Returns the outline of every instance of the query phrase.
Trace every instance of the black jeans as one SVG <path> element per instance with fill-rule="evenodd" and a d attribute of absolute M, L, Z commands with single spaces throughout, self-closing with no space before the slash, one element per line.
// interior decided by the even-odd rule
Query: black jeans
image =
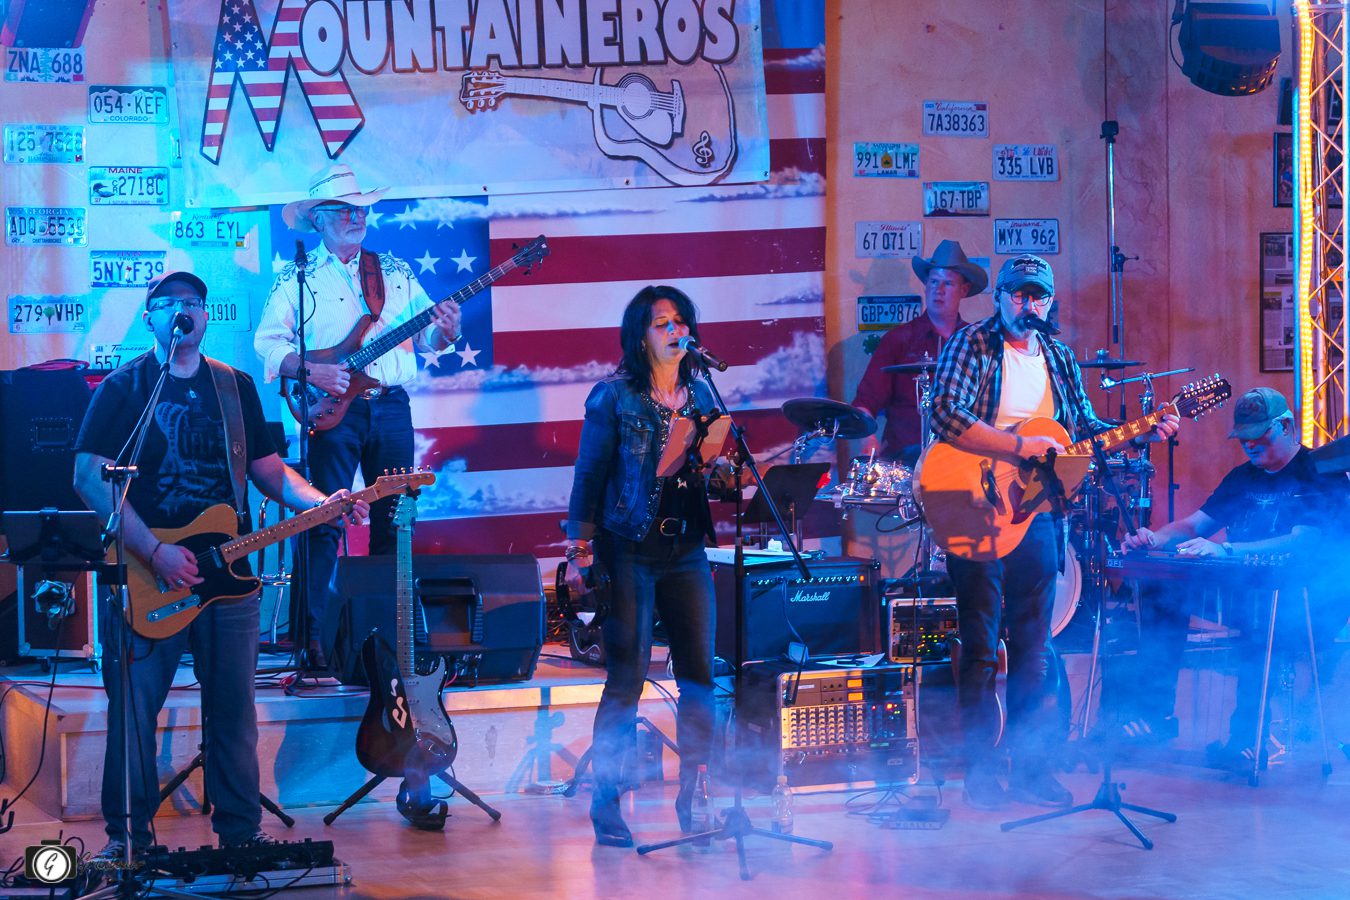
<path fill-rule="evenodd" d="M 365 484 L 373 484 L 376 478 L 390 470 L 411 467 L 414 462 L 414 436 L 408 396 L 402 389 L 395 389 L 374 400 L 356 399 L 338 426 L 313 436 L 310 446 L 311 483 L 326 495 L 351 486 L 359 465 Z M 337 554 L 342 532 L 338 526 L 323 525 L 312 529 L 309 539 L 307 600 L 311 637 L 317 637 L 323 633 L 324 614 L 332 595 Z M 391 555 L 396 550 L 396 532 L 391 519 L 397 496 L 390 496 L 371 505 L 369 555 Z"/>
<path fill-rule="evenodd" d="M 715 608 L 712 575 L 702 544 L 627 541 L 605 533 L 596 542 L 597 557 L 611 578 L 610 611 L 602 626 L 607 660 L 607 678 L 594 721 L 593 764 L 599 794 L 614 796 L 618 792 L 624 755 L 634 744 L 636 710 L 650 666 L 653 614 L 657 611 L 665 628 L 679 693 L 676 718 L 681 782 L 694 778 L 699 764 L 708 764 L 714 723 L 713 646 L 715 627 Z"/>
<path fill-rule="evenodd" d="M 1030 771 L 1047 768 L 1052 747 L 1063 738 L 1055 738 L 1053 664 L 1050 629 L 1059 560 L 1054 524 L 1049 514 L 1036 516 L 1022 542 L 1009 555 L 994 561 L 969 561 L 950 556 L 947 564 L 957 597 L 961 652 L 958 695 L 968 763 L 971 767 L 992 767 L 998 731 L 998 713 L 995 686 L 998 642 L 1005 622 L 1008 635 L 1007 734 L 1015 768 Z"/>

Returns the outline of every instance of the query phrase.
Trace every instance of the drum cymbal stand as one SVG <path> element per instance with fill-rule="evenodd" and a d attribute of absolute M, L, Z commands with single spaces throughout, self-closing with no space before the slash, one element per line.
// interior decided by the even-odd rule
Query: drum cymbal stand
<path fill-rule="evenodd" d="M 916 552 L 916 563 L 913 574 L 917 582 L 921 583 L 921 576 L 946 571 L 946 560 L 945 553 L 937 547 L 933 539 L 931 530 L 924 521 L 920 521 L 919 545 Z M 916 401 L 920 416 L 920 446 L 921 454 L 934 440 L 931 428 L 932 409 L 933 403 L 932 378 L 928 370 L 924 368 L 915 378 Z M 924 358 L 928 359 L 926 352 Z"/>

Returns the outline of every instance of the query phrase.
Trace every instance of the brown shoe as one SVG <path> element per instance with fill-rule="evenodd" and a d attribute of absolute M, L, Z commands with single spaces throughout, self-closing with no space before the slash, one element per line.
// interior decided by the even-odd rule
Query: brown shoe
<path fill-rule="evenodd" d="M 317 637 L 309 640 L 305 669 L 312 672 L 325 672 L 329 671 L 329 665 L 321 644 Z"/>

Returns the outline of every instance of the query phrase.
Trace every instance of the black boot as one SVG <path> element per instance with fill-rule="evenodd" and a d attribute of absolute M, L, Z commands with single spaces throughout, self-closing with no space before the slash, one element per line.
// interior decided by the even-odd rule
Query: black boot
<path fill-rule="evenodd" d="M 685 778 L 682 773 L 680 780 L 680 787 L 674 803 L 675 810 L 682 833 L 689 834 L 693 833 L 692 818 L 692 802 L 696 781 L 695 777 Z"/>
<path fill-rule="evenodd" d="M 604 846 L 621 847 L 630 847 L 634 845 L 632 834 L 622 817 L 619 805 L 619 794 L 616 788 L 605 788 L 597 785 L 593 794 L 590 809 L 590 813 L 597 844 Z"/>

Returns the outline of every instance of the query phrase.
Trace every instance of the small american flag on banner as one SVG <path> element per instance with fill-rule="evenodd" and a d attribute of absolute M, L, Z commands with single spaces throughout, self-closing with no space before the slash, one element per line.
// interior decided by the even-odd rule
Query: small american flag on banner
<path fill-rule="evenodd" d="M 309 0 L 281 0 L 269 42 L 265 42 L 253 0 L 222 0 L 213 55 L 200 150 L 203 156 L 218 163 L 236 82 L 240 82 L 268 151 L 272 150 L 291 68 L 295 71 L 330 158 L 336 158 L 364 124 L 364 116 L 341 72 L 326 76 L 313 72 L 299 50 L 299 23 Z"/>

